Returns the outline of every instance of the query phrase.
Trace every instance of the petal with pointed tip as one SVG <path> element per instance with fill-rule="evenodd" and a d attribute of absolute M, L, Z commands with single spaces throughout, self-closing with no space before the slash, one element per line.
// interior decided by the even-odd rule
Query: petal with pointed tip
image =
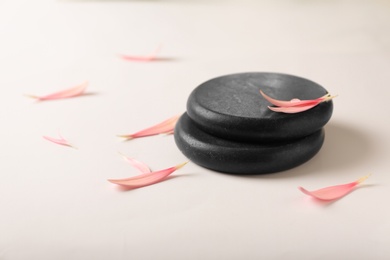
<path fill-rule="evenodd" d="M 88 85 L 88 82 L 85 82 L 81 84 L 74 87 L 57 92 L 43 96 L 33 96 L 31 95 L 29 96 L 37 99 L 41 101 L 51 100 L 69 98 L 74 97 L 82 95 L 85 91 Z"/>
<path fill-rule="evenodd" d="M 43 138 L 47 140 L 60 145 L 67 146 L 75 148 L 73 145 L 72 145 L 65 139 L 60 135 L 60 138 L 55 138 L 47 136 L 43 136 Z"/>
<path fill-rule="evenodd" d="M 302 100 L 295 98 L 289 101 L 278 100 L 270 97 L 260 90 L 261 95 L 269 102 L 274 105 L 280 107 L 284 107 L 301 106 L 305 106 L 315 104 L 328 100 L 328 99 L 330 96 L 331 95 L 327 94 L 323 96 L 316 99 L 308 100 Z"/>
<path fill-rule="evenodd" d="M 108 180 L 109 182 L 130 188 L 138 188 L 150 185 L 155 184 L 162 181 L 175 171 L 179 169 L 184 166 L 187 162 L 186 163 L 180 164 L 163 170 L 147 173 L 142 174 L 137 176 L 123 179 L 110 179 Z"/>
<path fill-rule="evenodd" d="M 352 191 L 355 187 L 369 177 L 369 175 L 367 175 L 353 182 L 345 184 L 332 186 L 313 191 L 309 191 L 305 189 L 302 187 L 298 187 L 299 191 L 300 190 L 307 195 L 308 195 L 320 200 L 325 200 L 329 201 L 338 199 L 346 195 Z"/>
<path fill-rule="evenodd" d="M 175 116 L 166 120 L 151 127 L 144 129 L 133 134 L 125 135 L 121 135 L 119 136 L 128 139 L 138 138 L 143 137 L 161 134 L 168 133 L 173 133 L 174 128 L 178 119 L 179 119 L 179 116 Z"/>
<path fill-rule="evenodd" d="M 121 156 L 135 168 L 139 170 L 142 173 L 150 173 L 151 171 L 149 167 L 144 163 L 137 160 L 133 158 L 126 156 L 125 155 L 120 153 Z"/>
<path fill-rule="evenodd" d="M 154 51 L 148 55 L 143 56 L 131 55 L 120 55 L 124 60 L 138 62 L 145 62 L 152 61 L 156 59 L 157 55 L 161 49 L 161 45 L 154 50 Z"/>

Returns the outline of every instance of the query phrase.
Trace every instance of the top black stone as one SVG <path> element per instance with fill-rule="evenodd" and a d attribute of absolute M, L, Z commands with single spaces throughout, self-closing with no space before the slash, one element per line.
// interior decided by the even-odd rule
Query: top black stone
<path fill-rule="evenodd" d="M 313 108 L 303 112 L 292 114 L 278 113 L 270 110 L 267 106 L 272 105 L 259 94 L 260 89 L 268 95 L 279 100 L 290 100 L 294 98 L 305 99 L 314 99 L 327 94 L 326 89 L 316 83 L 306 79 L 290 75 L 277 73 L 240 73 L 214 78 L 198 86 L 191 94 L 187 103 L 187 112 L 190 118 L 204 131 L 222 138 L 240 141 L 270 142 L 288 140 L 303 137 L 316 132 L 328 122 L 332 114 L 333 108 L 332 101 L 324 102 Z"/>

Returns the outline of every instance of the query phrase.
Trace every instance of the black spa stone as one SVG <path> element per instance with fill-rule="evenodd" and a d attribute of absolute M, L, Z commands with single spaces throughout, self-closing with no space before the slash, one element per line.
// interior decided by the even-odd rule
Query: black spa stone
<path fill-rule="evenodd" d="M 304 112 L 293 114 L 277 113 L 268 109 L 270 103 L 261 96 L 260 90 L 274 98 L 282 100 L 290 100 L 294 98 L 305 99 L 314 99 L 327 94 L 326 89 L 316 83 L 306 79 L 286 74 L 272 73 L 240 73 L 214 78 L 200 85 L 190 94 L 187 104 L 187 114 L 201 130 L 221 138 L 239 141 L 271 142 L 300 138 L 318 131 L 326 124 L 332 115 L 333 107 L 332 101 L 324 102 L 313 108 Z"/>
<path fill-rule="evenodd" d="M 307 161 L 315 155 L 320 149 L 324 140 L 324 130 L 320 129 L 307 136 L 289 141 L 267 143 L 245 142 L 241 142 L 220 138 L 212 135 L 200 129 L 189 117 L 186 112 L 180 118 L 175 128 L 175 132 L 174 136 L 176 144 L 185 156 L 198 165 L 220 172 L 236 174 L 261 174 L 278 172 L 295 167 Z"/>

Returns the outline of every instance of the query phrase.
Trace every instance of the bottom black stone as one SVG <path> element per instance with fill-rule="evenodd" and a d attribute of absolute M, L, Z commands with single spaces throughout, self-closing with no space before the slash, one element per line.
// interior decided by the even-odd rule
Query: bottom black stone
<path fill-rule="evenodd" d="M 174 136 L 176 144 L 185 156 L 195 163 L 209 169 L 221 172 L 235 174 L 261 174 L 272 173 L 290 169 L 299 165 L 311 159 L 320 149 L 324 141 L 324 130 L 322 129 L 314 133 L 303 138 L 288 142 L 271 143 L 265 144 L 232 141 L 219 138 L 211 135 L 200 130 L 185 112 L 176 124 Z"/>

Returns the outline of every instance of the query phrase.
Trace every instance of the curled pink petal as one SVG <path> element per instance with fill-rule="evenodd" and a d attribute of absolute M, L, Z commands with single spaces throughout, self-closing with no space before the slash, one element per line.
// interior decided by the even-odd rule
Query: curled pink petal
<path fill-rule="evenodd" d="M 149 136 L 161 134 L 166 134 L 173 133 L 176 123 L 179 118 L 179 116 L 174 116 L 158 124 L 148 128 L 144 129 L 133 134 L 124 135 L 120 135 L 120 136 L 129 140 L 135 138 L 137 138 Z"/>
<path fill-rule="evenodd" d="M 327 94 L 321 97 L 315 99 L 309 100 L 301 100 L 296 98 L 292 99 L 289 101 L 278 100 L 270 97 L 266 95 L 263 91 L 260 90 L 261 95 L 269 102 L 277 107 L 274 107 L 268 106 L 269 109 L 276 112 L 291 113 L 297 113 L 305 111 L 310 109 L 316 106 L 322 102 L 328 101 L 334 98 L 336 96 L 332 96 L 329 94 Z"/>
<path fill-rule="evenodd" d="M 59 134 L 60 138 L 55 138 L 47 136 L 43 136 L 43 138 L 47 140 L 60 145 L 67 146 L 75 148 L 73 145 L 72 145 L 65 139 L 60 135 Z"/>
<path fill-rule="evenodd" d="M 329 100 L 330 94 L 327 94 L 323 96 L 316 99 L 308 100 L 302 100 L 295 98 L 289 101 L 278 100 L 270 97 L 266 95 L 263 91 L 260 90 L 261 95 L 269 102 L 274 105 L 277 106 L 282 107 L 301 106 L 305 106 L 313 104 L 317 104 L 324 101 Z"/>
<path fill-rule="evenodd" d="M 109 179 L 108 181 L 112 183 L 127 187 L 128 188 L 138 188 L 154 184 L 160 182 L 166 178 L 175 171 L 179 169 L 184 166 L 187 162 L 162 170 L 148 173 L 144 173 L 140 175 L 133 177 L 122 179 Z"/>
<path fill-rule="evenodd" d="M 120 55 L 124 60 L 138 62 L 145 62 L 152 61 L 156 59 L 157 55 L 161 49 L 161 45 L 154 50 L 154 51 L 148 55 L 143 56 L 129 55 Z"/>
<path fill-rule="evenodd" d="M 150 169 L 146 164 L 135 159 L 121 154 L 122 157 L 134 167 L 140 171 L 142 173 L 150 173 L 151 171 Z"/>
<path fill-rule="evenodd" d="M 309 191 L 301 187 L 298 187 L 299 190 L 308 195 L 320 200 L 328 200 L 326 201 L 334 200 L 338 199 L 346 195 L 350 192 L 359 184 L 369 177 L 369 175 L 367 175 L 353 182 L 345 184 L 333 186 L 328 187 L 313 191 Z"/>
<path fill-rule="evenodd" d="M 51 100 L 69 98 L 74 97 L 82 95 L 85 91 L 88 85 L 88 82 L 85 82 L 81 84 L 74 87 L 57 92 L 48 95 L 42 96 L 35 96 L 29 95 L 30 97 L 35 98 L 41 101 Z"/>

